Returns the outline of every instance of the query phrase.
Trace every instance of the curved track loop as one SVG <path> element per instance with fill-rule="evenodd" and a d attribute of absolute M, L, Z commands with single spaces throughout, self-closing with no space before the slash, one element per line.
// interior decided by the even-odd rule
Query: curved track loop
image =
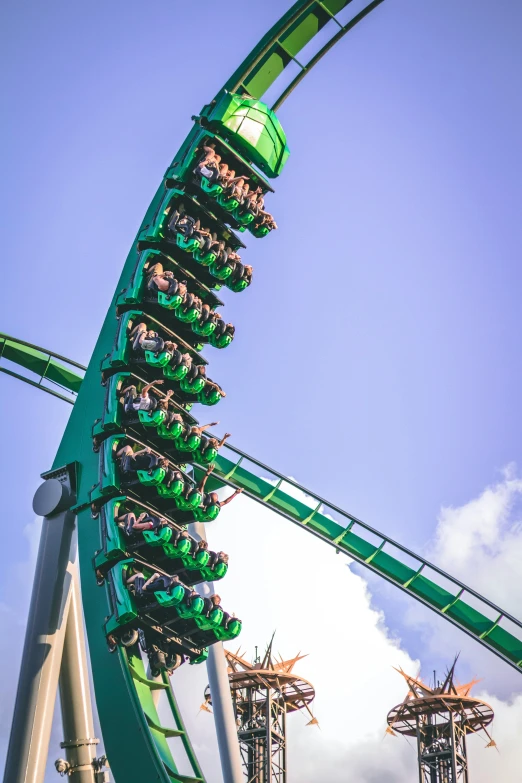
<path fill-rule="evenodd" d="M 283 17 L 272 27 L 225 84 L 223 89 L 236 93 L 244 93 L 256 98 L 261 98 L 291 64 L 298 67 L 298 75 L 287 84 L 272 105 L 273 111 L 277 110 L 294 89 L 327 52 L 384 0 L 373 0 L 367 4 L 357 13 L 345 20 L 338 18 L 342 11 L 350 9 L 352 0 L 309 0 L 295 3 Z M 328 41 L 314 54 L 309 56 L 303 64 L 298 57 L 315 36 L 324 30 Z"/>
<path fill-rule="evenodd" d="M 118 647 L 112 655 L 108 651 L 103 625 L 113 610 L 108 586 L 99 587 L 96 582 L 92 558 L 102 545 L 99 521 L 91 516 L 90 492 L 99 482 L 99 456 L 93 451 L 92 426 L 103 410 L 105 390 L 100 381 L 100 365 L 112 348 L 117 328 L 115 293 L 107 314 L 55 460 L 53 468 L 76 462 L 78 477 L 78 502 L 75 510 L 77 514 L 83 603 L 97 705 L 106 751 L 116 780 L 126 783 L 162 782 L 195 783 L 203 778 L 180 718 L 170 684 L 147 679 L 138 649 Z M 241 91 L 259 98 L 291 62 L 296 63 L 296 56 L 329 22 L 336 31 L 327 45 L 304 66 L 299 63 L 300 74 L 276 102 L 278 106 L 289 92 L 331 46 L 378 4 L 377 0 L 346 25 L 334 18 L 352 0 L 300 0 L 271 30 L 224 88 L 230 90 L 240 77 Z M 38 348 L 35 353 L 20 351 L 16 355 L 24 367 L 40 373 L 39 382 L 18 376 L 64 399 L 62 392 L 46 387 L 44 380 L 68 388 L 77 384 L 73 376 L 62 370 L 64 359 Z M 138 234 L 151 225 L 168 187 L 165 179 L 150 204 L 125 264 L 116 289 L 117 293 L 129 285 L 138 260 Z M 189 776 L 180 774 L 174 758 L 182 748 L 173 746 L 182 745 L 192 771 Z M 162 725 L 152 693 L 159 688 L 167 696 L 162 700 L 169 717 Z M 174 168 L 198 132 L 196 125 L 173 162 Z M 4 356 L 16 362 L 11 342 L 3 340 Z M 235 467 L 235 479 L 240 477 L 240 467 Z"/>
<path fill-rule="evenodd" d="M 242 488 L 246 495 L 298 525 L 384 578 L 455 625 L 517 670 L 522 672 L 522 623 L 487 599 L 415 553 L 343 510 L 247 454 L 228 442 L 216 460 L 215 485 Z M 81 382 L 80 376 L 74 376 L 70 390 L 75 390 Z M 9 337 L 14 356 L 19 341 Z M 27 354 L 20 349 L 19 360 L 23 365 Z M 16 373 L 10 373 L 21 380 L 31 381 Z M 37 348 L 26 343 L 20 343 L 21 347 Z M 66 363 L 79 367 L 75 363 L 60 357 Z"/>

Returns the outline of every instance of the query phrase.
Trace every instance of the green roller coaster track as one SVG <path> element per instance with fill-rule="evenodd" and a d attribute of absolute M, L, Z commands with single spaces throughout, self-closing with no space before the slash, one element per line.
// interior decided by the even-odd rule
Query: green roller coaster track
<path fill-rule="evenodd" d="M 115 654 L 109 655 L 103 627 L 113 611 L 109 586 L 97 586 L 92 559 L 102 546 L 100 526 L 90 506 L 100 479 L 100 455 L 93 449 L 92 424 L 98 421 L 106 403 L 106 387 L 100 383 L 100 369 L 113 354 L 122 300 L 122 291 L 130 292 L 143 249 L 153 248 L 162 235 L 161 216 L 177 183 L 182 182 L 203 134 L 215 135 L 218 125 L 228 137 L 220 142 L 247 166 L 255 165 L 270 177 L 279 175 L 288 153 L 283 132 L 274 116 L 260 101 L 270 87 L 277 87 L 289 64 L 297 65 L 298 75 L 282 87 L 271 108 L 276 110 L 323 55 L 384 0 L 374 0 L 346 21 L 340 14 L 350 10 L 351 0 L 300 0 L 278 21 L 236 71 L 209 105 L 205 106 L 174 159 L 148 209 L 125 264 L 88 368 L 44 349 L 0 334 L 0 371 L 27 382 L 74 405 L 53 468 L 75 464 L 78 482 L 77 513 L 83 602 L 97 705 L 106 749 L 116 779 L 128 783 L 147 781 L 190 783 L 204 779 L 183 724 L 167 674 L 162 675 L 161 681 L 148 679 L 137 645 L 128 648 L 118 645 Z M 227 484 L 244 490 L 247 495 L 335 547 L 447 619 L 518 670 L 522 670 L 522 623 L 416 554 L 228 443 L 217 456 L 211 489 Z M 192 768 L 192 776 L 179 774 L 168 739 L 180 737 Z M 174 728 L 163 727 L 152 695 L 158 688 L 166 691 Z M 307 44 L 322 30 L 331 34 L 323 47 L 303 63 L 298 57 Z M 254 124 L 264 110 L 262 135 L 247 133 L 247 121 Z M 255 169 L 251 169 L 267 191 L 271 189 Z M 212 286 L 207 273 L 202 273 L 202 282 Z M 202 468 L 194 466 L 196 477 Z M 126 303 L 136 306 L 137 298 Z"/>

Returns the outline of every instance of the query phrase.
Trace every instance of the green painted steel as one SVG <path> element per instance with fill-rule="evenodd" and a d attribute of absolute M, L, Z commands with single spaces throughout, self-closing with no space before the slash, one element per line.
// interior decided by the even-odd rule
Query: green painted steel
<path fill-rule="evenodd" d="M 381 576 L 450 621 L 518 670 L 522 670 L 522 623 L 488 600 L 410 550 L 346 512 L 228 443 L 216 458 L 214 489 L 226 484 L 236 488 L 242 488 L 247 495 L 307 530 Z M 123 544 L 113 544 L 123 558 L 124 550 Z M 121 428 L 119 422 L 114 420 L 114 429 Z M 120 535 L 116 529 L 112 539 L 118 539 Z M 20 341 L 10 338 L 10 342 L 15 346 Z M 66 362 L 74 366 L 78 365 L 61 357 Z M 293 497 L 296 490 L 301 499 Z M 19 358 L 26 355 L 20 352 Z"/>
<path fill-rule="evenodd" d="M 0 372 L 10 375 L 37 387 L 44 391 L 68 402 L 73 403 L 80 388 L 85 370 L 84 366 L 48 350 L 5 334 L 0 333 L 0 359 L 14 364 L 30 373 L 22 375 L 6 366 L 0 364 Z M 68 396 L 62 392 L 72 393 Z"/>
<path fill-rule="evenodd" d="M 309 0 L 305 2 L 296 2 L 280 20 L 272 27 L 225 84 L 223 89 L 232 93 L 242 93 L 260 99 L 291 64 L 297 66 L 299 73 L 283 90 L 273 104 L 272 109 L 276 110 L 300 81 L 340 39 L 384 0 L 374 0 L 347 20 L 338 18 L 342 11 L 349 8 L 352 0 Z M 327 32 L 331 33 L 326 44 L 314 55 L 302 62 L 298 56 L 317 34 L 329 26 Z M 219 92 L 215 100 L 220 98 Z"/>
<path fill-rule="evenodd" d="M 289 156 L 289 151 L 286 141 L 286 136 L 278 119 L 273 111 L 261 101 L 233 93 L 223 92 L 207 118 L 210 128 L 217 131 L 222 136 L 228 135 L 233 146 L 245 154 L 250 161 L 272 178 L 280 174 Z"/>

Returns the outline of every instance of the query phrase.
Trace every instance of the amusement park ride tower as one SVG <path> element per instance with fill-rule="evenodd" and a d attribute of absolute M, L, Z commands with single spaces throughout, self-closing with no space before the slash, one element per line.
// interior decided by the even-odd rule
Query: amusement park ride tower
<path fill-rule="evenodd" d="M 305 656 L 298 655 L 290 660 L 274 660 L 272 656 L 273 636 L 262 660 L 257 657 L 252 664 L 239 655 L 226 650 L 230 686 L 233 702 L 245 778 L 250 783 L 286 783 L 287 778 L 286 735 L 286 714 L 304 709 L 309 713 L 311 719 L 307 725 L 319 725 L 309 706 L 315 697 L 315 691 L 313 685 L 293 672 L 294 665 Z M 207 703 L 213 703 L 208 686 L 204 695 Z"/>
<path fill-rule="evenodd" d="M 492 721 L 494 716 L 492 708 L 484 702 L 469 695 L 476 680 L 464 685 L 457 685 L 454 680 L 455 660 L 444 681 L 431 687 L 399 670 L 410 688 L 404 701 L 392 709 L 387 716 L 388 732 L 417 738 L 419 773 L 419 783 L 466 783 L 470 782 L 466 744 L 466 735 L 484 731 L 488 739 L 487 747 L 496 747 L 486 728 Z"/>

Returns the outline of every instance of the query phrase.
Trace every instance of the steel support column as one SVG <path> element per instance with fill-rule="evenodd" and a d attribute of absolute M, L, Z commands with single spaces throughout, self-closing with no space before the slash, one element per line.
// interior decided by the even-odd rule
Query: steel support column
<path fill-rule="evenodd" d="M 96 746 L 99 740 L 94 737 L 94 731 L 85 640 L 78 573 L 75 563 L 71 591 L 70 604 L 64 643 L 59 682 L 59 688 L 64 738 L 61 747 L 65 749 L 66 759 L 72 767 L 68 777 L 71 783 L 96 783 L 93 761 L 96 756 Z"/>
<path fill-rule="evenodd" d="M 209 646 L 209 656 L 206 662 L 219 750 L 224 783 L 244 783 L 239 745 L 232 701 L 229 684 L 227 664 L 222 643 L 218 642 Z M 205 524 L 196 522 L 190 525 L 190 534 L 198 540 L 206 539 Z M 214 592 L 213 582 L 198 584 L 195 589 L 202 595 L 207 595 Z"/>
<path fill-rule="evenodd" d="M 4 783 L 43 783 L 47 758 L 71 593 L 70 588 L 73 578 L 75 516 L 69 509 L 74 501 L 74 469 L 64 468 L 53 472 L 36 493 L 32 506 L 36 514 L 44 516 L 25 638 L 15 705 L 4 775 Z"/>

